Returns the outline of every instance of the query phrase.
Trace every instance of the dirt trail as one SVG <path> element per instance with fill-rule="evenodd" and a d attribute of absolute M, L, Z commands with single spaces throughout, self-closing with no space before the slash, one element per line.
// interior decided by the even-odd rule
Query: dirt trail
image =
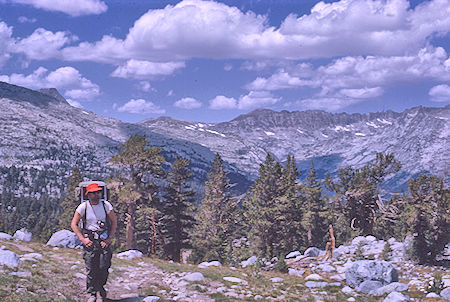
<path fill-rule="evenodd" d="M 142 261 L 134 265 L 115 265 L 113 258 L 112 271 L 105 287 L 108 293 L 108 301 L 115 302 L 131 302 L 140 301 L 147 296 L 153 295 L 169 301 L 206 301 L 215 301 L 207 296 L 190 288 L 188 283 L 181 278 L 167 272 L 165 272 L 153 265 Z M 80 301 L 86 301 L 88 297 L 86 294 L 81 294 L 77 300 Z M 85 279 L 78 279 L 82 289 L 85 289 Z"/>

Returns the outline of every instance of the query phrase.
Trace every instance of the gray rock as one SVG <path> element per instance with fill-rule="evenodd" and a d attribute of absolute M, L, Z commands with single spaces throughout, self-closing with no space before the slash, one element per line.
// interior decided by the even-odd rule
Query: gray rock
<path fill-rule="evenodd" d="M 156 296 L 148 296 L 144 298 L 143 301 L 146 302 L 154 302 L 160 300 L 160 297 Z"/>
<path fill-rule="evenodd" d="M 46 245 L 51 246 L 66 248 L 82 248 L 82 244 L 81 242 L 78 238 L 75 233 L 68 230 L 61 230 L 59 231 L 54 233 L 46 244 Z"/>
<path fill-rule="evenodd" d="M 428 298 L 439 298 L 441 297 L 437 294 L 433 292 L 428 294 L 425 296 Z"/>
<path fill-rule="evenodd" d="M 0 232 L 0 240 L 12 240 L 13 237 L 10 235 L 9 234 Z"/>
<path fill-rule="evenodd" d="M 347 285 L 354 288 L 364 281 L 368 280 L 381 282 L 383 287 L 383 285 L 398 281 L 398 275 L 397 271 L 391 263 L 384 261 L 365 260 L 361 260 L 353 263 L 346 271 L 346 277 Z"/>
<path fill-rule="evenodd" d="M 289 275 L 298 276 L 300 277 L 301 276 L 305 273 L 305 270 L 301 269 L 299 270 L 291 268 L 288 268 L 288 273 Z"/>
<path fill-rule="evenodd" d="M 189 274 L 182 278 L 184 279 L 184 280 L 192 282 L 197 281 L 204 281 L 205 279 L 202 273 L 198 272 L 194 272 Z"/>
<path fill-rule="evenodd" d="M 379 281 L 367 280 L 366 280 L 362 282 L 356 287 L 356 289 L 358 292 L 369 293 L 373 292 L 382 287 L 383 287 L 383 283 Z"/>
<path fill-rule="evenodd" d="M 352 296 L 356 294 L 354 290 L 350 287 L 349 286 L 345 286 L 342 290 L 343 293 L 348 295 L 352 295 Z"/>
<path fill-rule="evenodd" d="M 375 290 L 375 291 L 369 293 L 372 295 L 377 296 L 381 296 L 395 291 L 396 292 L 401 292 L 408 291 L 409 287 L 408 284 L 406 284 L 398 282 L 393 282 Z"/>
<path fill-rule="evenodd" d="M 285 279 L 278 277 L 274 277 L 270 279 L 273 283 L 277 283 L 285 281 L 283 280 Z"/>
<path fill-rule="evenodd" d="M 21 262 L 17 254 L 11 251 L 7 250 L 0 250 L 0 266 L 3 265 L 7 266 L 11 268 L 15 268 L 18 267 Z"/>
<path fill-rule="evenodd" d="M 440 294 L 442 298 L 446 300 L 450 300 L 450 287 L 447 287 L 449 288 L 444 288 L 446 289 L 442 290 Z"/>
<path fill-rule="evenodd" d="M 203 262 L 198 265 L 199 268 L 206 268 L 212 266 L 214 266 L 219 267 L 223 265 L 218 261 L 212 261 L 210 262 Z"/>
<path fill-rule="evenodd" d="M 291 253 L 287 254 L 285 258 L 287 259 L 296 257 L 301 255 L 302 254 L 298 251 L 292 251 L 294 252 L 289 252 Z"/>
<path fill-rule="evenodd" d="M 143 253 L 137 250 L 127 250 L 129 251 L 122 252 L 117 254 L 117 257 L 121 259 L 131 259 L 141 257 L 143 256 Z"/>
<path fill-rule="evenodd" d="M 321 255 L 325 252 L 316 247 L 309 247 L 304 253 L 305 256 L 310 257 L 316 257 Z"/>
<path fill-rule="evenodd" d="M 397 292 L 392 292 L 382 301 L 385 302 L 406 302 L 410 300 L 411 299 L 407 296 Z"/>
<path fill-rule="evenodd" d="M 329 286 L 335 286 L 339 287 L 342 285 L 338 282 L 332 282 L 330 283 L 326 282 L 308 281 L 306 283 L 305 281 L 305 286 L 309 288 L 314 288 L 318 287 L 321 288 Z"/>
<path fill-rule="evenodd" d="M 321 271 L 329 273 L 331 272 L 335 272 L 337 270 L 334 267 L 328 264 L 321 264 L 317 266 L 317 270 L 318 269 Z"/>
<path fill-rule="evenodd" d="M 319 281 L 323 280 L 323 277 L 317 274 L 310 274 L 312 275 L 308 275 L 305 279 L 307 281 Z"/>
<path fill-rule="evenodd" d="M 24 278 L 32 277 L 32 276 L 31 272 L 12 272 L 8 274 L 11 275 L 19 277 Z"/>
<path fill-rule="evenodd" d="M 252 265 L 256 263 L 258 259 L 256 256 L 251 256 L 250 258 L 246 260 L 241 262 L 241 266 L 244 267 L 246 267 Z"/>
<path fill-rule="evenodd" d="M 28 231 L 24 228 L 21 229 L 16 231 L 14 235 L 13 234 L 13 239 L 19 241 L 26 241 L 28 242 L 32 240 L 32 233 Z"/>
<path fill-rule="evenodd" d="M 230 282 L 237 283 L 247 284 L 249 283 L 245 280 L 235 277 L 223 277 L 223 279 Z"/>

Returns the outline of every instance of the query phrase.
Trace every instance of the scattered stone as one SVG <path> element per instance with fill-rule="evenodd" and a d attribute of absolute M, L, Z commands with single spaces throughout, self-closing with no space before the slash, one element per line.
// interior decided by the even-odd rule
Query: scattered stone
<path fill-rule="evenodd" d="M 339 287 L 342 285 L 338 282 L 334 282 L 330 283 L 326 282 L 308 281 L 306 283 L 305 281 L 305 286 L 309 288 L 321 287 L 319 288 L 321 288 L 329 286 L 335 286 Z"/>
<path fill-rule="evenodd" d="M 248 283 L 246 280 L 239 279 L 241 278 L 233 277 L 223 277 L 223 281 L 224 280 L 235 283 L 249 284 Z"/>
<path fill-rule="evenodd" d="M 13 238 L 12 236 L 6 233 L 0 232 L 0 240 L 12 240 Z"/>
<path fill-rule="evenodd" d="M 354 290 L 350 287 L 349 286 L 345 286 L 342 290 L 343 293 L 348 295 L 352 295 L 352 296 L 356 294 Z"/>
<path fill-rule="evenodd" d="M 18 267 L 21 262 L 21 261 L 17 254 L 11 251 L 7 250 L 0 250 L 0 266 L 3 265 L 13 268 Z"/>
<path fill-rule="evenodd" d="M 334 267 L 328 264 L 321 264 L 317 266 L 317 270 L 318 269 L 321 271 L 328 273 L 334 272 L 337 270 Z"/>
<path fill-rule="evenodd" d="M 305 272 L 306 271 L 302 269 L 296 270 L 298 269 L 288 268 L 288 274 L 290 275 L 297 276 L 301 277 Z"/>
<path fill-rule="evenodd" d="M 278 277 L 274 277 L 270 279 L 273 283 L 277 283 L 285 281 L 283 280 L 285 279 Z"/>
<path fill-rule="evenodd" d="M 316 281 L 320 281 L 324 279 L 319 275 L 317 274 L 310 274 L 312 275 L 308 275 L 305 279 L 307 281 L 311 281 L 309 280 Z"/>
<path fill-rule="evenodd" d="M 347 299 L 347 301 L 352 302 L 356 301 L 356 299 L 352 297 L 351 297 Z"/>
<path fill-rule="evenodd" d="M 397 292 L 392 292 L 382 301 L 385 302 L 405 302 L 410 301 L 410 298 L 407 296 Z"/>
<path fill-rule="evenodd" d="M 255 298 L 253 299 L 257 300 L 261 300 L 264 298 L 260 295 L 257 295 L 253 297 Z"/>
<path fill-rule="evenodd" d="M 450 287 L 447 287 L 449 288 L 444 288 L 446 289 L 442 290 L 440 294 L 442 298 L 446 300 L 450 300 Z"/>
<path fill-rule="evenodd" d="M 16 231 L 14 235 L 13 234 L 13 239 L 17 241 L 24 241 L 28 242 L 32 240 L 32 233 L 28 231 L 24 228 L 21 229 Z"/>
<path fill-rule="evenodd" d="M 193 272 L 195 273 L 191 273 L 183 277 L 184 280 L 192 282 L 199 281 L 204 281 L 205 279 L 202 273 L 198 272 Z"/>
<path fill-rule="evenodd" d="M 393 282 L 375 290 L 375 291 L 369 293 L 372 295 L 377 296 L 381 296 L 395 291 L 397 292 L 401 292 L 408 291 L 409 287 L 408 285 L 403 283 L 397 282 Z"/>
<path fill-rule="evenodd" d="M 141 257 L 143 256 L 143 253 L 137 250 L 127 250 L 129 251 L 122 252 L 117 254 L 117 257 L 121 259 L 131 259 Z"/>
<path fill-rule="evenodd" d="M 301 252 L 297 251 L 292 251 L 294 252 L 289 252 L 291 253 L 287 254 L 285 258 L 287 259 L 296 257 L 301 255 Z"/>
<path fill-rule="evenodd" d="M 357 291 L 365 293 L 369 293 L 374 292 L 378 289 L 382 287 L 383 287 L 383 283 L 379 281 L 370 280 L 366 280 L 362 282 L 356 287 L 356 289 Z"/>
<path fill-rule="evenodd" d="M 433 292 L 428 294 L 425 296 L 428 298 L 439 298 L 441 297 L 437 294 Z"/>
<path fill-rule="evenodd" d="M 148 296 L 144 298 L 143 301 L 146 302 L 154 302 L 160 300 L 160 297 L 156 296 Z"/>
<path fill-rule="evenodd" d="M 256 256 L 254 256 L 250 257 L 250 258 L 246 260 L 241 262 L 241 266 L 245 268 L 245 267 L 250 266 L 256 263 L 258 259 Z"/>
<path fill-rule="evenodd" d="M 355 288 L 361 283 L 366 280 L 377 281 L 381 282 L 383 286 L 384 285 L 389 283 L 398 281 L 398 275 L 397 271 L 391 263 L 384 261 L 365 260 L 361 260 L 353 263 L 350 268 L 347 269 L 346 274 L 346 280 L 348 285 Z"/>
<path fill-rule="evenodd" d="M 83 274 L 78 272 L 78 273 L 75 274 L 75 277 L 82 279 L 85 279 L 86 277 L 87 276 Z"/>
<path fill-rule="evenodd" d="M 223 265 L 218 261 L 212 261 L 210 262 L 203 262 L 198 265 L 199 268 L 206 268 L 210 266 L 220 267 Z"/>
<path fill-rule="evenodd" d="M 337 274 L 339 275 L 334 275 L 329 278 L 336 281 L 344 281 L 345 279 L 345 274 Z"/>
<path fill-rule="evenodd" d="M 48 246 L 52 246 L 66 248 L 82 248 L 83 246 L 81 242 L 78 238 L 75 233 L 65 229 L 54 233 L 46 244 Z"/>
<path fill-rule="evenodd" d="M 32 277 L 32 276 L 31 272 L 12 272 L 8 274 L 14 276 L 15 276 L 23 278 Z"/>
<path fill-rule="evenodd" d="M 309 247 L 304 253 L 305 256 L 310 257 L 316 257 L 321 255 L 325 253 L 324 251 L 319 249 L 320 248 L 314 247 Z"/>

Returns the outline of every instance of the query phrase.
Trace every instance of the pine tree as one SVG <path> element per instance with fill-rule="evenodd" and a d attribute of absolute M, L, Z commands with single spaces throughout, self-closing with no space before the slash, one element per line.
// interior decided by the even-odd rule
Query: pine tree
<path fill-rule="evenodd" d="M 205 195 L 200 205 L 199 210 L 195 216 L 196 223 L 193 232 L 192 239 L 194 251 L 192 256 L 197 262 L 206 261 L 217 260 L 223 263 L 227 261 L 230 252 L 229 248 L 233 239 L 237 206 L 235 202 L 233 202 L 229 192 L 230 188 L 229 180 L 223 166 L 223 162 L 219 154 L 217 153 L 213 162 L 212 167 L 208 174 L 205 184 Z"/>
<path fill-rule="evenodd" d="M 280 213 L 278 204 L 280 203 L 280 193 L 282 173 L 282 165 L 274 159 L 270 154 L 267 154 L 265 161 L 261 164 L 258 172 L 258 176 L 248 193 L 248 197 L 244 200 L 244 204 L 246 224 L 248 228 L 248 237 L 252 243 L 254 251 L 263 257 L 268 258 L 277 254 L 276 246 L 278 245 L 279 225 L 279 219 Z"/>
<path fill-rule="evenodd" d="M 148 225 L 143 225 L 147 228 L 143 228 L 135 223 L 139 220 L 137 216 L 141 211 L 146 213 L 145 208 L 155 209 L 159 207 L 158 190 L 157 181 L 164 176 L 162 165 L 165 161 L 160 147 L 152 147 L 145 137 L 146 136 L 132 135 L 125 143 L 120 146 L 121 150 L 114 156 L 109 159 L 110 163 L 121 168 L 126 172 L 124 183 L 128 191 L 137 193 L 128 198 L 125 196 L 119 199 L 127 204 L 127 233 L 133 231 L 133 235 L 128 236 L 127 247 L 130 243 L 130 236 L 133 238 L 130 245 L 136 245 L 136 238 L 143 234 L 144 238 L 148 238 L 148 234 L 155 230 L 148 229 Z M 147 245 L 148 241 L 144 240 L 144 245 L 140 247 L 142 250 L 148 249 L 154 253 L 156 244 L 155 241 L 151 241 L 152 246 L 150 249 Z M 152 216 L 152 226 L 156 227 L 158 224 L 158 217 L 154 213 Z"/>
<path fill-rule="evenodd" d="M 173 163 L 169 175 L 169 183 L 164 196 L 164 201 L 162 211 L 163 236 L 165 237 L 168 254 L 171 259 L 177 262 L 181 262 L 181 249 L 188 247 L 189 231 L 193 225 L 194 219 L 192 213 L 194 201 L 193 197 L 194 193 L 189 186 L 188 182 L 192 175 L 192 171 L 188 170 L 189 160 L 178 157 Z"/>
<path fill-rule="evenodd" d="M 429 176 L 424 174 L 415 179 L 410 179 L 408 183 L 410 195 L 409 207 L 411 208 L 412 215 L 409 221 L 410 227 L 413 231 L 413 238 L 412 255 L 421 263 L 433 263 L 436 257 L 444 250 L 445 246 L 450 240 L 450 235 L 448 231 L 450 228 L 450 189 L 445 187 L 443 179 L 433 176 Z"/>
<path fill-rule="evenodd" d="M 62 229 L 70 229 L 70 225 L 76 208 L 79 204 L 80 200 L 75 194 L 75 190 L 79 184 L 83 180 L 80 171 L 76 165 L 73 169 L 72 173 L 69 177 L 68 183 L 64 198 L 60 204 L 61 209 L 62 207 L 63 213 L 58 218 L 58 227 Z"/>
<path fill-rule="evenodd" d="M 306 240 L 308 247 L 314 246 L 319 247 L 324 246 L 324 244 L 327 240 L 326 234 L 327 234 L 328 227 L 326 216 L 326 205 L 322 195 L 322 189 L 315 170 L 313 162 L 311 162 L 310 170 L 302 187 L 302 195 L 304 202 L 305 212 L 303 216 L 302 225 L 306 232 L 307 236 Z"/>
<path fill-rule="evenodd" d="M 336 231 L 344 241 L 349 239 L 357 234 L 366 235 L 373 234 L 375 220 L 379 206 L 379 195 L 381 191 L 381 186 L 385 177 L 390 174 L 395 173 L 400 169 L 401 165 L 395 158 L 393 154 L 387 154 L 377 153 L 375 161 L 360 168 L 347 167 L 338 171 L 338 182 L 334 182 L 328 174 L 326 178 L 326 186 L 328 190 L 337 193 L 334 197 L 333 214 L 337 216 L 332 218 L 338 227 Z"/>

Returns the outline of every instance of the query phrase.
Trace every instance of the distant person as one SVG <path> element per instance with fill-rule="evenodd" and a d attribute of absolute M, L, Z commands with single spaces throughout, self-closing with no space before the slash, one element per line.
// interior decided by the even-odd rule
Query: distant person
<path fill-rule="evenodd" d="M 335 248 L 335 238 L 333 228 L 331 224 L 329 226 L 329 240 L 326 244 L 325 251 L 325 256 L 324 258 L 325 260 L 332 259 L 333 255 L 333 252 Z"/>
<path fill-rule="evenodd" d="M 90 296 L 87 302 L 93 302 L 97 301 L 97 291 L 100 295 L 100 301 L 107 301 L 107 294 L 104 285 L 106 284 L 109 272 L 108 271 L 111 265 L 112 251 L 110 246 L 113 237 L 116 231 L 117 223 L 116 217 L 111 204 L 107 201 L 100 202 L 100 198 L 102 193 L 102 188 L 96 183 L 91 183 L 86 188 L 86 194 L 89 200 L 80 204 L 77 208 L 71 223 L 71 227 L 84 246 L 84 250 L 83 257 L 85 261 L 87 274 L 86 281 L 87 291 Z M 83 222 L 81 231 L 78 225 L 81 218 Z"/>

